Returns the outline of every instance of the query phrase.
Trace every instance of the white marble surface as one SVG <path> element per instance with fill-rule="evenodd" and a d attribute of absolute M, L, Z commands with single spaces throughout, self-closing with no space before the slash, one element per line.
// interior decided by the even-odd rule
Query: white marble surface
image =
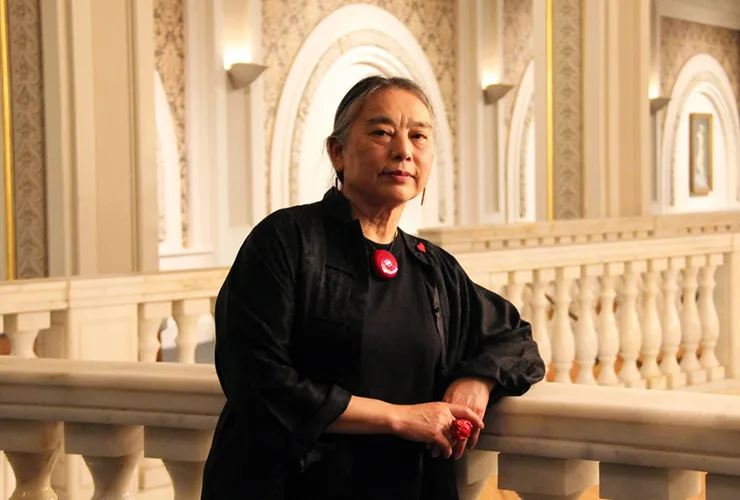
<path fill-rule="evenodd" d="M 487 415 L 486 424 L 478 449 L 555 458 L 570 458 L 655 467 L 663 467 L 729 474 L 737 474 L 740 469 L 740 400 L 734 396 L 575 385 L 542 383 L 535 386 L 523 397 L 506 399 Z"/>
<path fill-rule="evenodd" d="M 56 420 L 68 422 L 158 426 L 181 428 L 212 429 L 223 406 L 225 400 L 213 366 L 201 364 L 108 362 L 47 359 L 33 359 L 27 360 L 0 356 L 0 419 L 41 420 Z"/>

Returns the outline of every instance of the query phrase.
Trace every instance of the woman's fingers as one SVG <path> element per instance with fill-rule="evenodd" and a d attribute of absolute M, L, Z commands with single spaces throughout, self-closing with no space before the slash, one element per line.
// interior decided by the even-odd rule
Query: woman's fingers
<path fill-rule="evenodd" d="M 480 434 L 480 429 L 478 428 L 474 428 L 469 439 L 468 440 L 468 448 L 472 450 L 474 449 L 478 442 L 478 441 Z"/>
<path fill-rule="evenodd" d="M 453 458 L 456 460 L 460 459 L 464 453 L 468 440 L 462 439 L 464 440 L 457 441 L 454 446 L 453 449 Z"/>
<path fill-rule="evenodd" d="M 476 413 L 472 410 L 464 406 L 460 405 L 450 405 L 450 410 L 452 414 L 455 418 L 463 418 L 469 420 L 473 424 L 474 428 L 481 429 L 485 427 L 484 423 L 481 417 Z"/>

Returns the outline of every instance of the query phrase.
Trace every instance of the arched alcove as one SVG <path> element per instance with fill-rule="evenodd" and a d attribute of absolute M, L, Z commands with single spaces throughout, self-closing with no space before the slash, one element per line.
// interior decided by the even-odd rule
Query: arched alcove
<path fill-rule="evenodd" d="M 739 207 L 738 162 L 738 144 L 740 136 L 737 102 L 728 77 L 719 63 L 709 55 L 702 54 L 693 57 L 684 66 L 677 77 L 666 113 L 664 131 L 661 146 L 661 160 L 655 177 L 658 183 L 659 207 L 660 212 L 691 212 L 735 209 Z M 712 137 L 705 140 L 712 157 L 713 186 L 708 193 L 692 193 L 689 178 L 690 171 L 691 133 L 690 119 L 691 115 L 711 116 Z M 703 131 L 705 126 L 698 127 Z"/>
<path fill-rule="evenodd" d="M 415 232 L 418 228 L 452 223 L 454 207 L 454 179 L 452 138 L 441 93 L 430 64 L 422 48 L 407 28 L 396 18 L 385 10 L 370 5 L 352 5 L 337 10 L 320 22 L 303 44 L 291 68 L 282 91 L 277 111 L 270 160 L 271 205 L 273 209 L 310 201 L 328 186 L 331 170 L 328 160 L 322 152 L 323 140 L 330 132 L 336 106 L 343 95 L 357 80 L 369 74 L 406 75 L 421 84 L 428 92 L 436 113 L 437 139 L 437 159 L 428 188 L 424 208 L 419 207 L 417 200 L 410 203 L 401 223 L 405 230 Z"/>
<path fill-rule="evenodd" d="M 534 221 L 536 217 L 535 196 L 535 162 L 534 89 L 535 85 L 534 70 L 534 61 L 530 61 L 526 68 L 518 88 L 511 117 L 506 155 L 507 213 L 506 218 L 508 222 L 515 222 Z"/>

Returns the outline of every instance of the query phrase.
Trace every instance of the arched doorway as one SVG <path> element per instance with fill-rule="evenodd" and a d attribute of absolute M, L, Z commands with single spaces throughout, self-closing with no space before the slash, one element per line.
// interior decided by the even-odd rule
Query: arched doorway
<path fill-rule="evenodd" d="M 740 188 L 738 167 L 740 135 L 740 125 L 736 100 L 729 78 L 718 61 L 706 54 L 700 54 L 690 59 L 681 70 L 672 91 L 671 98 L 666 114 L 661 150 L 661 158 L 656 175 L 658 186 L 658 210 L 662 212 L 692 212 L 736 209 L 740 207 Z M 712 134 L 705 140 L 709 152 L 713 182 L 707 191 L 699 194 L 691 190 L 690 178 L 691 127 L 692 116 L 705 117 L 711 122 Z"/>
<path fill-rule="evenodd" d="M 303 44 L 291 68 L 282 91 L 276 116 L 270 159 L 270 207 L 274 209 L 315 200 L 329 187 L 332 172 L 328 159 L 322 150 L 325 137 L 331 132 L 336 107 L 346 91 L 357 81 L 368 74 L 398 75 L 413 78 L 427 90 L 435 110 L 437 130 L 437 159 L 423 208 L 418 198 L 409 204 L 402 220 L 402 229 L 414 233 L 420 228 L 454 223 L 454 178 L 452 138 L 441 93 L 429 61 L 415 38 L 401 22 L 385 10 L 367 5 L 352 5 L 337 10 L 320 23 Z"/>

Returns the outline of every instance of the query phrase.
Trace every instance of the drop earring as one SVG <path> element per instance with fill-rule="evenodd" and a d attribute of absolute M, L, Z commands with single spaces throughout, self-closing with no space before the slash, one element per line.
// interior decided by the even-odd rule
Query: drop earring
<path fill-rule="evenodd" d="M 426 191 L 426 188 L 425 187 L 422 193 L 421 204 L 423 207 L 424 203 Z"/>

